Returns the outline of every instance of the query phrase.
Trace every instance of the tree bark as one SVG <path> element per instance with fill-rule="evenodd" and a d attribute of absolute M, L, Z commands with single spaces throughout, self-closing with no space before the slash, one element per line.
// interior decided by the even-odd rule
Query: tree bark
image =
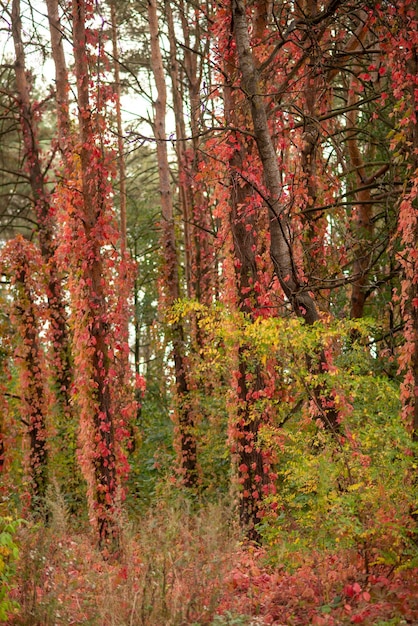
<path fill-rule="evenodd" d="M 418 201 L 416 196 L 412 201 L 412 209 L 414 214 L 411 220 L 411 232 L 409 236 L 409 245 L 405 252 L 408 256 L 404 265 L 405 277 L 409 282 L 409 295 L 407 306 L 410 318 L 411 336 L 405 339 L 412 342 L 411 370 L 412 380 L 412 390 L 410 399 L 412 416 L 412 429 L 414 441 L 418 441 L 418 277 L 417 243 L 418 239 Z M 411 53 L 407 62 L 408 73 L 416 80 L 411 80 L 409 89 L 411 102 L 411 110 L 416 113 L 409 125 L 409 137 L 412 147 L 411 167 L 414 178 L 414 186 L 418 188 L 418 121 L 416 117 L 418 109 L 417 82 L 418 68 L 418 47 L 415 42 L 411 47 Z M 414 2 L 415 20 L 418 15 L 418 2 Z M 409 269 L 405 272 L 407 265 Z"/>
<path fill-rule="evenodd" d="M 39 263 L 39 249 L 34 247 L 19 235 L 5 246 L 2 251 L 5 273 L 9 274 L 14 293 L 11 309 L 11 320 L 19 338 L 15 352 L 16 363 L 19 371 L 21 419 L 25 427 L 29 445 L 30 510 L 47 521 L 48 512 L 45 500 L 48 483 L 48 442 L 46 428 L 47 402 L 45 390 L 46 380 L 44 358 L 40 343 L 39 330 L 39 312 L 34 301 L 40 295 L 34 287 L 36 281 L 35 274 L 35 264 Z"/>
<path fill-rule="evenodd" d="M 270 481 L 269 475 L 270 467 L 265 453 L 259 445 L 259 429 L 266 421 L 266 416 L 257 404 L 266 386 L 262 367 L 248 345 L 240 345 L 238 349 L 237 396 L 237 407 L 233 429 L 233 449 L 238 471 L 238 480 L 241 486 L 239 497 L 240 522 L 250 540 L 260 543 L 261 538 L 256 526 L 259 522 L 263 496 L 263 489 Z M 238 309 L 250 320 L 254 321 L 261 310 L 258 299 L 261 294 L 262 275 L 266 270 L 262 263 L 266 245 L 257 233 L 266 230 L 266 219 L 254 206 L 254 191 L 250 184 L 245 181 L 246 165 L 251 159 L 256 146 L 248 137 L 244 144 L 241 134 L 231 131 L 230 138 L 231 156 L 228 164 L 230 175 L 230 205 L 229 226 L 232 237 L 232 253 L 234 261 L 235 287 Z M 239 93 L 233 86 L 236 71 L 230 55 L 229 60 L 225 62 L 225 74 L 229 79 L 224 88 L 224 107 L 227 126 L 231 128 L 240 128 L 246 124 L 246 119 L 239 115 L 240 108 Z M 256 28 L 260 37 L 264 32 L 268 9 L 263 3 L 261 12 L 256 15 Z"/>
<path fill-rule="evenodd" d="M 350 317 L 354 319 L 363 317 L 365 305 L 368 293 L 367 286 L 370 271 L 373 259 L 371 244 L 374 230 L 373 221 L 373 200 L 371 194 L 370 184 L 382 176 L 389 169 L 389 165 L 384 165 L 368 177 L 356 136 L 358 110 L 354 107 L 346 114 L 349 122 L 349 135 L 347 141 L 347 145 L 352 167 L 355 171 L 356 183 L 361 190 L 357 192 L 355 197 L 358 204 L 354 209 L 353 229 L 355 254 L 353 265 L 353 279 L 351 297 L 351 306 Z M 355 105 L 358 99 L 355 90 L 357 81 L 353 78 L 350 84 L 348 106 Z"/>
<path fill-rule="evenodd" d="M 119 65 L 119 57 L 117 41 L 117 29 L 116 8 L 115 1 L 111 0 L 112 47 L 115 83 L 117 135 L 119 180 L 119 208 L 120 222 L 121 244 L 121 255 L 124 260 L 127 248 L 127 208 L 126 173 L 124 151 L 123 133 L 121 107 L 121 85 Z"/>
<path fill-rule="evenodd" d="M 63 45 L 63 36 L 59 12 L 58 0 L 46 0 L 50 33 L 52 57 L 54 62 L 55 70 L 55 89 L 57 109 L 57 116 L 59 147 L 62 155 L 65 160 L 68 153 L 71 136 L 69 110 L 69 101 L 68 97 L 69 85 L 68 73 Z"/>
<path fill-rule="evenodd" d="M 33 495 L 31 503 L 31 511 L 46 516 L 45 499 L 48 480 L 48 461 L 46 427 L 45 422 L 46 403 L 40 364 L 42 360 L 33 302 L 31 295 L 26 283 L 27 279 L 26 269 L 23 267 L 16 272 L 15 283 L 22 294 L 24 305 L 22 312 L 23 339 L 25 348 L 23 358 L 24 362 L 23 366 L 28 375 L 28 382 L 24 392 L 24 404 L 29 412 L 25 416 L 30 444 L 29 464 Z"/>
<path fill-rule="evenodd" d="M 209 306 L 213 301 L 215 291 L 216 261 L 211 230 L 211 209 L 201 187 L 195 179 L 201 159 L 199 148 L 200 134 L 202 127 L 203 111 L 201 94 L 202 84 L 202 66 L 205 56 L 202 52 L 200 17 L 195 20 L 192 38 L 188 12 L 192 10 L 196 14 L 198 10 L 181 0 L 179 4 L 179 16 L 184 42 L 182 60 L 178 61 L 178 47 L 171 3 L 167 0 L 165 4 L 170 46 L 170 73 L 173 89 L 173 106 L 176 123 L 176 147 L 179 171 L 179 195 L 183 216 L 185 243 L 187 295 Z M 188 114 L 191 137 L 187 135 L 184 102 L 185 94 L 189 104 Z M 200 339 L 197 332 L 197 342 Z"/>

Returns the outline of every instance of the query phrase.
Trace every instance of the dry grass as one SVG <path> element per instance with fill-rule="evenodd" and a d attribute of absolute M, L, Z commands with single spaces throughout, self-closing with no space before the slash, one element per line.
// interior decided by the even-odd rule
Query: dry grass
<path fill-rule="evenodd" d="M 237 545 L 238 535 L 230 524 L 230 511 L 223 505 L 210 505 L 195 513 L 191 511 L 187 500 L 170 506 L 162 504 L 151 511 L 145 519 L 138 520 L 135 524 L 124 521 L 122 525 L 120 556 L 117 560 L 105 560 L 94 547 L 89 533 L 71 534 L 62 508 L 57 499 L 54 511 L 54 520 L 50 528 L 27 527 L 22 531 L 18 589 L 16 597 L 22 608 L 11 624 L 26 626 L 49 626 L 61 624 L 81 624 L 99 626 L 177 626 L 185 624 L 208 624 L 212 622 Z"/>

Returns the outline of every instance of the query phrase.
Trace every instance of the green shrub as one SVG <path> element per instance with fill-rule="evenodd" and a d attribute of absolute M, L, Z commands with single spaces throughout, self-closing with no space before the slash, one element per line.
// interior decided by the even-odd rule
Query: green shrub
<path fill-rule="evenodd" d="M 19 550 L 15 540 L 16 533 L 21 520 L 13 520 L 7 517 L 0 517 L 0 622 L 6 622 L 12 613 L 18 609 L 18 605 L 14 600 L 10 599 L 10 593 L 13 589 L 15 573 L 16 573 L 15 565 L 19 555 Z"/>

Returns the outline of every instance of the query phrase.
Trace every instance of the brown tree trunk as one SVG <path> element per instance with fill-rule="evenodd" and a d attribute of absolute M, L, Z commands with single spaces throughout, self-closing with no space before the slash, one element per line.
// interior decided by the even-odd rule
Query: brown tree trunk
<path fill-rule="evenodd" d="M 183 91 L 181 82 L 181 71 L 179 62 L 177 58 L 177 43 L 174 20 L 172 11 L 171 2 L 165 1 L 165 11 L 168 29 L 170 49 L 170 74 L 172 86 L 173 100 L 173 109 L 175 118 L 176 130 L 176 142 L 175 147 L 179 171 L 178 175 L 179 195 L 180 204 L 183 218 L 184 238 L 185 258 L 185 275 L 187 292 L 187 296 L 191 299 L 194 295 L 194 290 L 192 284 L 192 243 L 191 239 L 192 219 L 192 206 L 190 189 L 187 185 L 185 171 L 186 133 L 186 127 L 184 118 L 183 103 Z"/>
<path fill-rule="evenodd" d="M 26 304 L 23 314 L 22 325 L 25 329 L 23 338 L 25 347 L 24 368 L 28 375 L 28 384 L 24 394 L 24 405 L 28 408 L 28 412 L 25 416 L 30 443 L 29 466 L 33 492 L 31 507 L 33 511 L 45 515 L 45 500 L 48 477 L 47 461 L 48 461 L 45 419 L 46 402 L 40 368 L 42 357 L 40 353 L 39 339 L 35 321 L 36 319 L 31 295 L 26 286 L 26 271 L 22 268 L 16 275 L 15 281 L 22 293 Z"/>
<path fill-rule="evenodd" d="M 261 537 L 255 527 L 260 520 L 258 515 L 262 498 L 262 486 L 268 482 L 268 468 L 263 461 L 263 453 L 258 444 L 258 436 L 261 425 L 265 422 L 265 417 L 257 404 L 259 393 L 266 387 L 261 367 L 247 345 L 241 345 L 238 350 L 237 410 L 234 447 L 241 488 L 240 495 L 240 521 L 249 539 L 259 542 Z M 242 155 L 236 153 L 231 162 L 231 205 L 230 226 L 232 235 L 234 259 L 238 261 L 235 265 L 235 279 L 239 310 L 252 319 L 257 308 L 257 295 L 254 290 L 258 277 L 256 257 L 257 243 L 254 236 L 256 226 L 254 216 L 245 215 L 242 209 L 250 203 L 251 191 L 248 186 L 243 185 L 236 172 L 237 162 Z M 242 162 L 238 165 L 242 168 Z"/>
<path fill-rule="evenodd" d="M 255 526 L 261 521 L 259 515 L 263 494 L 263 486 L 269 482 L 269 467 L 258 441 L 260 428 L 267 419 L 257 404 L 260 393 L 265 389 L 265 380 L 261 366 L 249 346 L 239 345 L 238 352 L 237 408 L 235 419 L 233 446 L 241 489 L 239 494 L 240 502 L 240 522 L 250 540 L 260 542 L 260 536 Z M 266 230 L 266 224 L 263 224 L 264 216 L 254 209 L 254 191 L 249 183 L 245 182 L 246 163 L 257 146 L 247 138 L 244 145 L 240 133 L 231 133 L 231 146 L 233 152 L 229 162 L 230 177 L 230 208 L 229 225 L 232 237 L 232 252 L 234 260 L 235 284 L 238 308 L 249 320 L 254 320 L 260 307 L 257 299 L 259 295 L 256 290 L 264 270 L 260 265 L 264 243 L 256 233 Z M 226 123 L 230 128 L 239 128 L 243 126 L 243 121 L 238 112 L 240 108 L 238 91 L 229 84 L 224 87 L 224 103 Z M 261 15 L 257 15 L 256 24 L 260 37 L 264 30 L 263 16 L 267 15 L 266 7 Z M 235 71 L 233 63 L 225 63 L 225 74 L 232 82 Z"/>
<path fill-rule="evenodd" d="M 67 156 L 71 139 L 68 92 L 69 86 L 68 74 L 63 44 L 63 36 L 59 12 L 58 0 L 46 0 L 49 25 L 52 56 L 55 68 L 55 92 L 56 96 L 58 131 L 59 147 L 62 155 L 65 161 Z"/>
<path fill-rule="evenodd" d="M 356 137 L 356 131 L 358 111 L 354 108 L 347 113 L 347 118 L 350 124 L 349 135 L 347 142 L 348 149 L 352 166 L 355 171 L 356 182 L 360 189 L 356 194 L 356 199 L 358 203 L 355 207 L 355 211 L 353 223 L 354 245 L 355 254 L 353 265 L 353 279 L 351 297 L 351 306 L 350 317 L 354 319 L 363 317 L 365 304 L 368 295 L 367 286 L 372 260 L 371 244 L 373 233 L 373 202 L 369 186 L 389 169 L 389 165 L 384 165 L 372 175 L 367 176 L 366 170 Z M 355 105 L 357 98 L 355 91 L 356 80 L 352 79 L 350 86 L 350 94 L 347 102 L 348 106 Z"/>
<path fill-rule="evenodd" d="M 58 0 L 46 0 L 50 35 L 52 57 L 55 71 L 55 95 L 58 136 L 58 146 L 63 163 L 63 179 L 72 178 L 73 170 L 72 156 L 73 152 L 74 136 L 72 132 L 69 111 L 69 78 L 63 44 L 64 37 L 60 20 Z M 65 460 L 62 465 L 67 471 L 63 478 L 65 482 L 63 489 L 67 492 L 72 494 L 70 511 L 77 513 L 78 498 L 73 494 L 79 494 L 82 478 L 77 459 L 77 422 L 74 407 L 70 401 L 71 393 L 71 387 L 74 375 L 69 333 L 67 325 L 65 328 L 68 347 L 66 351 L 67 359 L 65 365 L 67 374 L 68 384 L 63 386 L 63 393 L 65 390 L 66 408 L 63 416 L 57 416 L 57 445 Z"/>
<path fill-rule="evenodd" d="M 236 430 L 237 435 L 235 444 L 238 470 L 242 489 L 240 493 L 240 520 L 250 539 L 258 542 L 261 538 L 255 527 L 260 520 L 258 515 L 262 498 L 262 486 L 268 482 L 268 467 L 265 467 L 262 450 L 258 447 L 258 432 L 266 418 L 257 405 L 258 393 L 264 389 L 265 384 L 260 364 L 247 346 L 243 345 L 238 348 L 238 368 L 237 393 L 238 405 L 236 419 Z M 231 174 L 231 202 L 230 226 L 232 235 L 234 259 L 238 261 L 234 266 L 238 308 L 251 319 L 255 319 L 254 315 L 257 310 L 257 294 L 254 289 L 259 279 L 256 257 L 256 251 L 261 247 L 254 234 L 257 230 L 256 217 L 246 210 L 251 202 L 252 189 L 247 185 L 243 184 L 238 172 L 245 166 L 242 151 L 236 151 L 230 162 Z M 226 96 L 224 104 L 228 107 L 228 101 Z"/>
<path fill-rule="evenodd" d="M 156 0 L 148 0 L 148 14 L 151 45 L 151 65 L 157 90 L 157 98 L 154 104 L 155 108 L 154 131 L 157 147 L 157 156 L 160 187 L 162 243 L 163 250 L 165 303 L 167 307 L 171 307 L 180 296 L 180 290 L 173 206 L 167 148 L 167 142 L 165 124 L 167 98 L 164 71 L 159 41 L 159 33 Z M 190 392 L 187 376 L 188 367 L 185 353 L 184 330 L 181 322 L 176 322 L 172 327 L 171 334 L 173 353 L 178 415 L 177 417 L 180 442 L 180 464 L 184 485 L 188 487 L 195 487 L 198 479 L 197 460 L 197 446 L 195 432 L 194 416 L 190 402 Z"/>
<path fill-rule="evenodd" d="M 193 28 L 193 38 L 190 33 L 189 12 L 191 8 L 195 15 L 198 10 L 181 0 L 179 4 L 179 15 L 184 42 L 182 63 L 178 62 L 178 48 L 171 3 L 167 0 L 165 4 L 170 46 L 170 72 L 173 88 L 173 101 L 176 124 L 176 148 L 179 170 L 179 193 L 183 216 L 185 240 L 186 274 L 187 296 L 209 305 L 213 302 L 215 287 L 216 261 L 211 230 L 211 211 L 210 206 L 201 189 L 194 179 L 195 175 L 199 170 L 200 156 L 199 150 L 200 134 L 202 127 L 202 101 L 201 97 L 203 60 L 200 20 L 196 19 Z M 188 137 L 184 115 L 184 97 L 186 93 L 189 106 L 189 122 L 191 137 Z"/>
<path fill-rule="evenodd" d="M 311 210 L 316 204 L 318 193 L 318 169 L 317 165 L 320 135 L 320 130 L 318 110 L 321 98 L 325 96 L 322 79 L 317 72 L 323 61 L 321 57 L 320 43 L 316 37 L 316 31 L 313 30 L 306 44 L 305 53 L 307 60 L 305 64 L 305 74 L 303 78 L 303 101 L 301 105 L 303 116 L 302 148 L 300 155 L 300 177 L 304 194 L 303 198 L 298 197 L 297 202 L 304 216 L 304 220 L 302 236 L 305 264 L 304 270 L 308 283 L 315 275 L 315 281 L 319 279 L 324 261 L 323 255 L 324 235 L 326 228 L 326 220 L 322 212 L 318 213 Z M 317 0 L 306 0 L 298 5 L 297 15 L 302 19 L 309 20 L 314 18 L 318 12 L 318 5 Z"/>
<path fill-rule="evenodd" d="M 410 236 L 410 249 L 405 251 L 411 255 L 407 262 L 410 263 L 414 259 L 415 272 L 410 270 L 409 302 L 407 306 L 410 310 L 412 338 L 408 340 L 413 342 L 411 365 L 411 372 L 413 380 L 410 402 L 412 405 L 412 429 L 414 441 L 418 441 L 418 277 L 418 264 L 416 254 L 418 242 L 418 201 L 416 197 L 412 203 L 413 209 L 415 214 L 414 218 L 411 222 L 413 230 Z M 409 135 L 412 146 L 412 171 L 415 175 L 415 185 L 418 185 L 418 122 L 416 118 L 410 123 L 409 130 Z M 418 46 L 414 45 L 407 63 L 408 70 L 412 78 L 418 76 Z M 418 100 L 416 86 L 416 82 L 410 81 L 411 110 L 415 112 L 415 116 L 418 109 Z M 418 14 L 418 2 L 415 2 L 415 18 Z"/>
<path fill-rule="evenodd" d="M 253 129 L 263 170 L 264 178 L 268 194 L 268 208 L 270 228 L 270 252 L 275 273 L 286 296 L 290 302 L 295 313 L 304 319 L 306 323 L 312 324 L 320 319 L 316 305 L 307 285 L 301 280 L 293 253 L 293 243 L 292 225 L 280 201 L 282 190 L 279 166 L 270 131 L 263 97 L 260 91 L 258 74 L 253 57 L 250 42 L 244 0 L 233 0 L 232 5 L 233 24 L 240 70 L 242 75 L 241 85 L 249 101 L 253 125 Z M 332 398 L 318 386 L 313 391 L 318 409 L 325 427 L 332 431 L 339 431 L 338 411 Z M 324 353 L 318 355 L 319 367 L 309 359 L 311 370 L 321 373 L 328 369 Z"/>
<path fill-rule="evenodd" d="M 119 66 L 119 57 L 117 41 L 117 29 L 116 10 L 115 1 L 111 0 L 111 7 L 112 43 L 116 101 L 115 104 L 116 110 L 118 157 L 119 181 L 119 208 L 120 222 L 121 244 L 121 255 L 124 260 L 127 248 L 127 222 L 126 203 L 127 199 L 126 186 L 126 178 L 122 121 L 121 106 L 121 84 Z"/>

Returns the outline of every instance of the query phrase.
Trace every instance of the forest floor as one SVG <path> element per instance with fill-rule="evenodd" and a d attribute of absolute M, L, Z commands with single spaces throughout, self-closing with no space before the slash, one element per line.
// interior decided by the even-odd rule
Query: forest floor
<path fill-rule="evenodd" d="M 13 596 L 20 606 L 7 623 L 14 626 L 48 626 L 70 624 L 82 624 L 94 626 L 201 626 L 320 625 L 335 626 L 349 624 L 392 626 L 418 623 L 418 569 L 379 563 L 368 563 L 364 550 L 327 551 L 313 545 L 309 551 L 295 548 L 287 554 L 280 544 L 260 548 L 243 541 L 228 508 L 222 505 L 208 505 L 195 513 L 185 501 L 175 504 L 159 503 L 146 515 L 135 521 L 121 520 L 121 542 L 117 558 L 104 558 L 95 547 L 90 533 L 81 528 L 75 533 L 74 525 L 57 505 L 49 528 L 24 523 L 19 531 L 20 556 Z"/>

